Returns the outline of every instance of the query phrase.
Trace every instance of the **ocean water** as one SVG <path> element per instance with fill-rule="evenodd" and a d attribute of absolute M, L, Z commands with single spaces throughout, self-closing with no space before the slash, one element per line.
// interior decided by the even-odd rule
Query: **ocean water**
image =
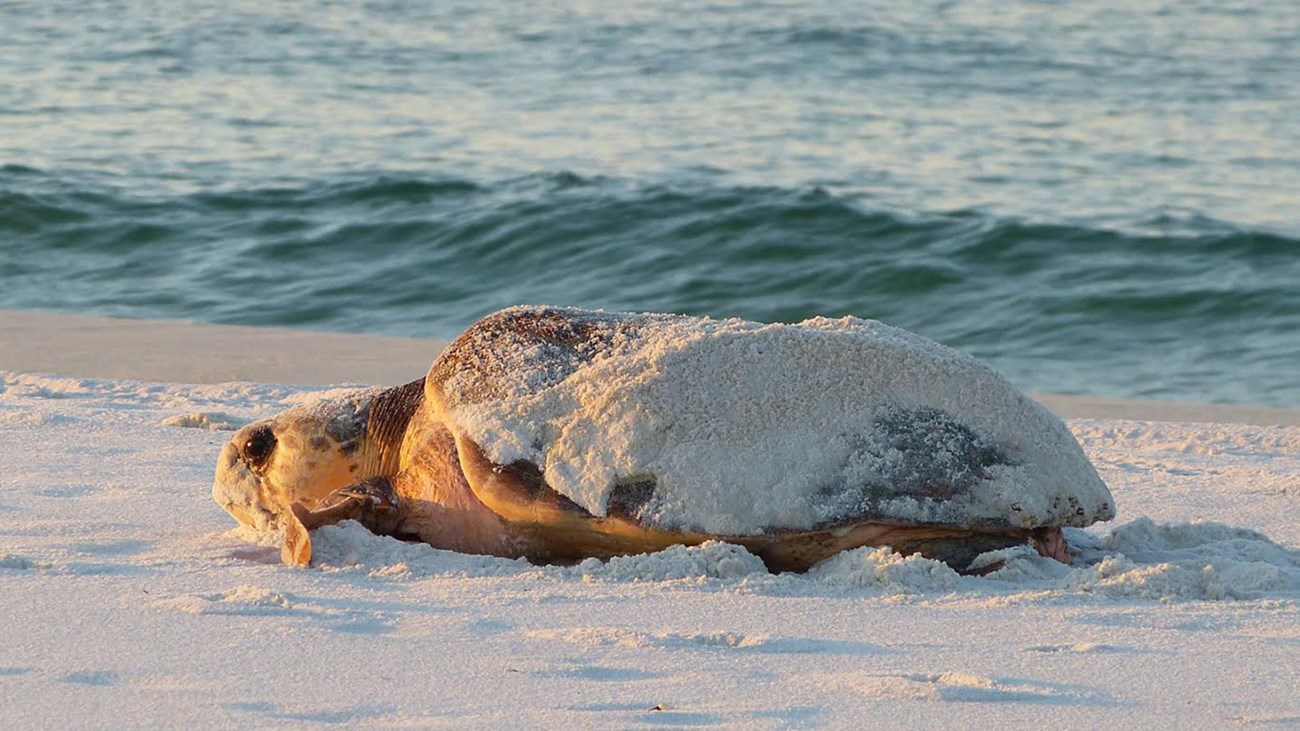
<path fill-rule="evenodd" d="M 880 318 L 985 358 L 1028 390 L 1300 407 L 1300 5 L 1291 0 L 1240 2 L 698 2 L 244 2 L 0 2 L 0 307 L 450 338 L 482 314 L 513 303 L 548 303 L 792 321 L 818 314 Z"/>

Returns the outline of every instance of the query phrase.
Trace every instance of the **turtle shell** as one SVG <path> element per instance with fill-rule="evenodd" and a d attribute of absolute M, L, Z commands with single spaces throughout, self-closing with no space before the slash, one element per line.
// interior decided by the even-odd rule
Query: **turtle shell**
<path fill-rule="evenodd" d="M 1082 526 L 1114 517 L 1112 497 L 1064 423 L 980 361 L 919 336 L 869 320 L 819 318 L 791 325 L 658 314 L 631 314 L 544 307 L 517 307 L 494 313 L 469 328 L 444 351 L 425 378 L 426 406 L 454 435 L 466 477 L 481 502 L 513 524 L 611 549 L 575 548 L 575 555 L 609 555 L 722 537 L 773 552 L 817 544 L 816 554 L 866 543 L 866 534 L 907 528 L 915 541 L 961 540 L 972 532 L 1014 536 L 1045 527 Z"/>

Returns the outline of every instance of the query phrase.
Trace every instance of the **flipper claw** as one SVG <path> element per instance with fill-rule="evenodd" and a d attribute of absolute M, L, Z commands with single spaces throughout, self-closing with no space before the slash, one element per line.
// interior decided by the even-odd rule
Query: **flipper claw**
<path fill-rule="evenodd" d="M 291 518 L 288 522 L 296 543 L 301 543 L 307 531 L 346 520 L 356 520 L 376 534 L 387 534 L 393 532 L 399 521 L 400 499 L 387 477 L 375 477 L 335 491 L 318 503 L 314 509 L 309 509 L 300 503 L 290 505 Z M 285 563 L 305 564 L 300 550 L 294 550 L 292 562 L 285 553 Z M 307 539 L 308 555 L 309 560 L 310 543 Z"/>
<path fill-rule="evenodd" d="M 399 506 L 399 499 L 388 478 L 384 477 L 375 477 L 338 490 L 331 497 L 338 496 L 367 502 L 369 510 L 397 510 Z"/>

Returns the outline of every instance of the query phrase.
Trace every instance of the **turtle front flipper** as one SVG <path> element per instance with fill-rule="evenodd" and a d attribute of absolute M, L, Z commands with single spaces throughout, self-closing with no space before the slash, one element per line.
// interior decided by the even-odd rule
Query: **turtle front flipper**
<path fill-rule="evenodd" d="M 504 521 L 515 534 L 522 538 L 523 554 L 531 559 L 545 562 L 576 560 L 588 557 L 607 559 L 615 556 L 658 551 L 673 545 L 696 545 L 711 540 L 731 540 L 727 537 L 704 534 L 688 530 L 666 530 L 640 524 L 624 515 L 595 516 L 549 486 L 536 466 L 525 461 L 503 466 L 493 463 L 475 442 L 457 434 L 456 443 L 463 473 L 477 500 Z M 750 541 L 752 545 L 764 544 L 761 536 Z"/>
<path fill-rule="evenodd" d="M 312 548 L 309 532 L 302 519 L 310 513 L 300 504 L 294 503 L 284 515 L 284 540 L 281 551 L 282 562 L 289 566 L 305 566 L 310 563 Z"/>
<path fill-rule="evenodd" d="M 308 565 L 311 557 L 311 543 L 309 531 L 346 520 L 355 520 L 372 532 L 382 535 L 391 533 L 396 529 L 400 514 L 400 501 L 389 477 L 379 476 L 367 479 L 336 491 L 325 497 L 312 510 L 295 501 L 286 512 L 285 539 L 282 549 L 282 561 L 288 565 Z"/>

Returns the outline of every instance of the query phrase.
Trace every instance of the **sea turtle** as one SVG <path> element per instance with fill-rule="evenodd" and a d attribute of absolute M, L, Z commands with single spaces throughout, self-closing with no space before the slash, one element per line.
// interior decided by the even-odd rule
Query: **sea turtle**
<path fill-rule="evenodd" d="M 1045 555 L 1069 562 L 1061 526 L 1083 526 L 1115 516 L 1111 495 L 1063 423 L 979 360 L 905 331 L 869 320 L 817 318 L 796 324 L 766 324 L 675 315 L 614 313 L 551 307 L 514 307 L 488 315 L 449 344 L 424 378 L 395 388 L 348 391 L 243 427 L 222 449 L 213 496 L 237 521 L 262 529 L 285 528 L 284 562 L 309 563 L 311 528 L 352 518 L 374 531 L 459 551 L 555 562 L 655 551 L 669 546 L 719 540 L 741 544 L 775 570 L 803 570 L 841 550 L 879 544 L 940 559 L 963 571 L 980 552 L 1029 543 Z"/>

